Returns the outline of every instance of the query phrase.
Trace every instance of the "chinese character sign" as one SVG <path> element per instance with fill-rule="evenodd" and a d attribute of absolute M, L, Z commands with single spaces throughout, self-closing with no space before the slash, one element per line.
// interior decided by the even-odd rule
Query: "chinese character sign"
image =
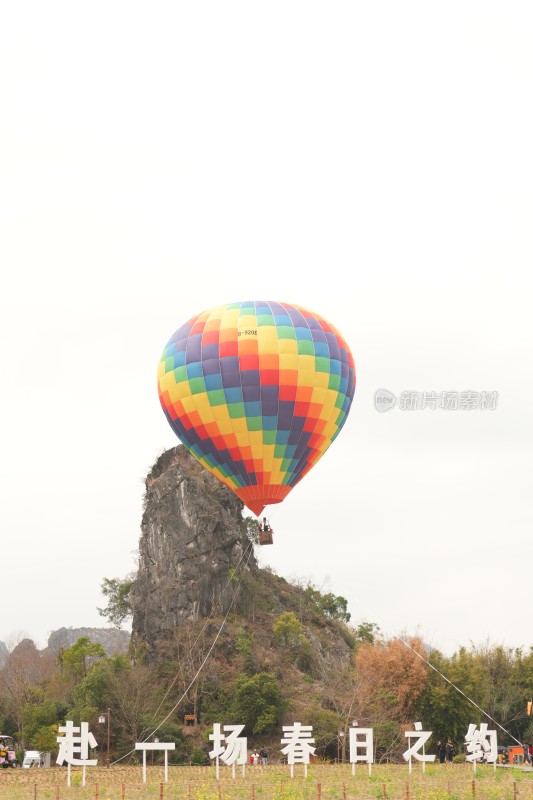
<path fill-rule="evenodd" d="M 465 739 L 467 746 L 467 751 L 466 760 L 470 762 L 476 762 L 485 760 L 488 763 L 493 763 L 497 761 L 497 734 L 496 730 L 488 730 L 488 723 L 481 723 L 478 731 L 475 724 L 470 724 Z"/>
<path fill-rule="evenodd" d="M 209 740 L 213 742 L 213 749 L 208 753 L 211 760 L 219 758 L 226 764 L 231 765 L 235 764 L 240 765 L 246 764 L 247 756 L 247 738 L 238 736 L 244 730 L 244 725 L 224 725 L 222 733 L 220 723 L 213 723 L 213 733 L 209 735 Z"/>
<path fill-rule="evenodd" d="M 57 761 L 58 765 L 66 764 L 74 766 L 95 766 L 97 763 L 97 759 L 89 759 L 88 754 L 89 748 L 97 748 L 97 743 L 93 735 L 89 730 L 88 722 L 82 722 L 80 726 L 74 726 L 73 721 L 67 720 L 65 726 L 59 726 L 58 731 L 64 735 L 56 737 L 60 746 Z"/>
<path fill-rule="evenodd" d="M 350 750 L 349 754 L 350 762 L 354 764 L 361 762 L 371 764 L 373 763 L 373 728 L 361 728 L 353 727 L 349 729 L 349 746 Z"/>
<path fill-rule="evenodd" d="M 299 763 L 309 764 L 310 758 L 315 752 L 315 748 L 311 746 L 316 740 L 311 737 L 312 731 L 312 726 L 304 726 L 300 722 L 296 722 L 291 726 L 283 726 L 284 738 L 281 739 L 281 743 L 286 745 L 281 751 L 287 758 L 287 764 L 292 765 Z"/>
<path fill-rule="evenodd" d="M 431 736 L 432 732 L 430 731 L 423 731 L 421 722 L 414 722 L 414 731 L 406 731 L 404 736 L 408 739 L 409 747 L 403 754 L 403 758 L 410 762 L 412 757 L 421 762 L 431 762 L 435 760 L 436 755 L 426 755 L 423 749 L 426 743 Z M 412 737 L 416 739 L 415 743 L 411 746 L 411 741 Z M 421 748 L 423 752 L 420 753 Z"/>

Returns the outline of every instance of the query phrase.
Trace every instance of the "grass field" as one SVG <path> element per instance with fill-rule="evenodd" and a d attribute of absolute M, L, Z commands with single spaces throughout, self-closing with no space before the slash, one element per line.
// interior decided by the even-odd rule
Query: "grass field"
<path fill-rule="evenodd" d="M 495 773 L 491 767 L 478 767 L 475 776 L 470 765 L 429 765 L 424 774 L 418 765 L 409 776 L 407 765 L 374 765 L 371 777 L 365 765 L 357 765 L 355 778 L 349 765 L 313 765 L 308 768 L 308 777 L 304 778 L 302 766 L 295 767 L 295 778 L 291 779 L 288 766 L 248 767 L 244 780 L 239 769 L 234 780 L 230 768 L 221 768 L 218 782 L 213 767 L 169 767 L 169 780 L 165 785 L 163 767 L 147 767 L 147 784 L 142 783 L 142 766 L 119 766 L 87 769 L 85 786 L 81 786 L 82 776 L 81 769 L 72 770 L 71 787 L 67 787 L 67 770 L 61 768 L 0 771 L 0 800 L 265 800 L 404 800 L 533 800 L 533 771 L 498 768 Z"/>

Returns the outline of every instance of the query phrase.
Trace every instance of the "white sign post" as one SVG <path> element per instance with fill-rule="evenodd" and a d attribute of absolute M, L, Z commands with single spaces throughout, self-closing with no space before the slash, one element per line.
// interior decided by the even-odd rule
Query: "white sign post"
<path fill-rule="evenodd" d="M 412 769 L 412 757 L 422 762 L 422 767 L 424 773 L 426 762 L 431 762 L 435 761 L 436 755 L 425 755 L 425 744 L 431 736 L 432 731 L 422 731 L 422 722 L 414 722 L 414 731 L 406 731 L 404 735 L 408 740 L 408 749 L 403 754 L 403 758 L 409 762 L 409 772 L 411 775 Z M 417 741 L 411 746 L 411 738 L 415 737 Z M 422 755 L 418 752 L 422 748 Z"/>
<path fill-rule="evenodd" d="M 71 786 L 71 765 L 82 766 L 82 785 L 85 786 L 86 776 L 86 766 L 95 766 L 97 763 L 97 759 L 89 759 L 88 754 L 89 748 L 94 749 L 98 746 L 93 734 L 89 730 L 88 722 L 81 722 L 80 726 L 75 726 L 72 720 L 67 720 L 65 726 L 59 726 L 58 731 L 62 735 L 57 737 L 57 741 L 60 745 L 56 764 L 61 765 L 67 762 L 67 785 Z M 80 757 L 75 757 L 79 754 Z"/>
<path fill-rule="evenodd" d="M 168 783 L 168 751 L 175 750 L 175 742 L 168 743 L 158 742 L 151 743 L 147 742 L 135 743 L 135 750 L 142 751 L 143 753 L 143 783 L 146 783 L 146 751 L 164 751 L 165 755 L 164 771 L 165 777 L 165 783 Z"/>
<path fill-rule="evenodd" d="M 208 753 L 211 760 L 215 759 L 216 769 L 216 777 L 219 781 L 219 758 L 227 765 L 232 767 L 232 777 L 235 778 L 235 764 L 242 765 L 242 775 L 245 776 L 245 768 L 247 757 L 247 738 L 238 735 L 244 730 L 245 725 L 224 725 L 222 731 L 220 723 L 213 723 L 213 733 L 209 735 L 209 740 L 213 742 L 213 749 Z"/>
<path fill-rule="evenodd" d="M 349 730 L 349 755 L 352 766 L 352 775 L 355 775 L 355 771 L 356 763 L 360 762 L 368 764 L 368 774 L 371 775 L 373 759 L 373 728 L 365 728 L 351 727 Z"/>
<path fill-rule="evenodd" d="M 488 729 L 488 723 L 481 723 L 478 731 L 476 724 L 470 724 L 465 739 L 465 744 L 467 744 L 467 750 L 466 761 L 473 762 L 473 771 L 476 772 L 477 761 L 485 761 L 493 764 L 495 771 L 497 760 L 497 731 Z"/>
<path fill-rule="evenodd" d="M 307 778 L 307 766 L 310 760 L 310 755 L 315 754 L 315 748 L 311 746 L 316 740 L 311 737 L 312 731 L 312 726 L 303 726 L 300 722 L 296 722 L 291 726 L 283 726 L 283 730 L 285 737 L 281 739 L 281 743 L 287 745 L 280 751 L 287 756 L 287 762 L 291 768 L 290 773 L 292 779 L 294 776 L 294 763 L 304 763 L 304 774 Z"/>

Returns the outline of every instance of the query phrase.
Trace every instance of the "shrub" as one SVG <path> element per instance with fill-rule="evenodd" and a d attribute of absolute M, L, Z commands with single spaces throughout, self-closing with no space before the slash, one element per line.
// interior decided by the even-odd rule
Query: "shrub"
<path fill-rule="evenodd" d="M 203 750 L 198 747 L 194 747 L 191 754 L 191 764 L 199 766 L 204 765 L 206 761 L 206 756 Z"/>
<path fill-rule="evenodd" d="M 269 673 L 261 673 L 249 678 L 243 676 L 238 680 L 234 703 L 234 710 L 235 718 L 245 725 L 248 733 L 257 734 L 270 733 L 279 722 L 286 706 L 282 699 L 277 679 Z"/>
<path fill-rule="evenodd" d="M 293 612 L 283 612 L 277 619 L 273 626 L 274 639 L 278 645 L 288 647 L 298 644 L 302 635 L 302 626 L 296 616 Z"/>

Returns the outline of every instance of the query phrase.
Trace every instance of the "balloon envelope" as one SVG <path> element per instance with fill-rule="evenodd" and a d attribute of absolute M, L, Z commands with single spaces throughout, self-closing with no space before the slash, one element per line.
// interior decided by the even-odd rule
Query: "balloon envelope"
<path fill-rule="evenodd" d="M 344 424 L 351 405 L 355 388 L 354 360 L 347 344 L 336 328 L 319 315 L 298 306 L 270 301 L 250 301 L 220 306 L 198 314 L 175 332 L 165 347 L 158 369 L 158 382 L 160 401 L 171 427 L 190 452 L 212 473 L 227 486 L 258 516 L 267 504 L 281 502 L 325 452 Z"/>

